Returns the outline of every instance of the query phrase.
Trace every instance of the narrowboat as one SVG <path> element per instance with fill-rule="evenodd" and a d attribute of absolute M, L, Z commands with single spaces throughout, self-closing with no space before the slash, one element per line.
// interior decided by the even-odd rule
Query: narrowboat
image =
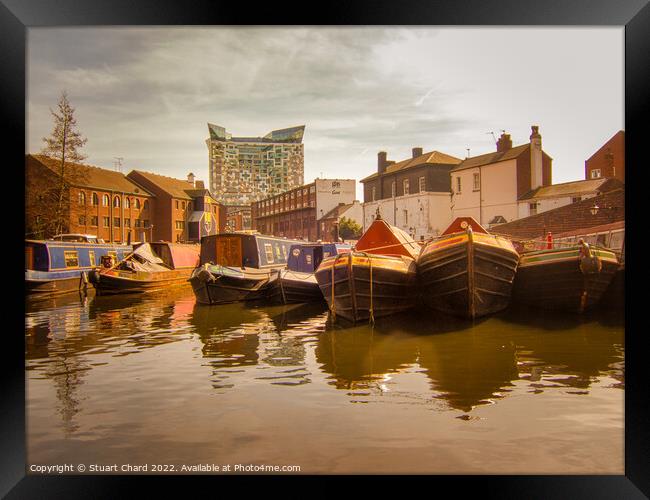
<path fill-rule="evenodd" d="M 104 243 L 97 240 L 93 243 L 81 240 L 73 241 L 67 241 L 62 238 L 66 235 L 60 235 L 58 240 L 25 240 L 25 275 L 26 293 L 31 296 L 40 297 L 49 297 L 76 291 L 87 286 L 87 277 L 91 270 L 99 265 L 102 257 L 112 256 L 116 259 L 122 259 L 133 250 L 131 245 Z"/>
<path fill-rule="evenodd" d="M 322 301 L 323 297 L 314 273 L 324 258 L 351 251 L 351 246 L 346 244 L 326 243 L 305 243 L 291 245 L 286 269 L 281 272 L 279 284 L 282 300 L 285 304 L 318 301 Z"/>
<path fill-rule="evenodd" d="M 228 233 L 206 236 L 201 239 L 200 264 L 193 272 L 190 279 L 197 301 L 202 304 L 211 305 L 253 300 L 264 300 L 271 301 L 280 300 L 279 278 L 281 270 L 286 267 L 290 246 L 298 241 L 283 238 L 243 232 L 241 233 Z"/>
<path fill-rule="evenodd" d="M 159 290 L 172 286 L 186 284 L 192 272 L 199 262 L 199 245 L 162 242 L 141 244 L 130 254 L 117 263 L 112 262 L 112 259 L 104 259 L 101 268 L 95 270 L 89 274 L 89 280 L 95 288 L 98 295 L 103 295 L 125 293 L 141 293 Z"/>
<path fill-rule="evenodd" d="M 513 283 L 517 270 L 519 255 L 511 241 L 503 237 L 488 233 L 480 224 L 470 217 L 459 217 L 439 237 L 426 244 L 419 257 L 417 264 L 422 302 L 431 308 L 449 314 L 473 319 L 503 310 L 509 305 Z"/>
<path fill-rule="evenodd" d="M 558 310 L 581 313 L 598 303 L 619 269 L 619 264 L 616 253 L 612 250 L 590 245 L 581 239 L 578 243 L 562 248 L 553 248 L 522 253 L 513 290 L 513 301 L 543 309 Z"/>
<path fill-rule="evenodd" d="M 353 251 L 339 254 L 323 259 L 316 272 L 316 279 L 334 320 L 339 316 L 352 322 L 365 321 L 374 322 L 375 319 L 404 311 L 413 306 L 417 297 L 416 261 L 421 247 L 403 230 L 387 224 L 378 213 L 375 220 L 357 242 Z"/>

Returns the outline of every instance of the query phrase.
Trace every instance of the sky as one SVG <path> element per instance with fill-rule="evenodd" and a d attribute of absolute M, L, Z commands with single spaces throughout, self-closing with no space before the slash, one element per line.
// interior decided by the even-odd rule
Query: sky
<path fill-rule="evenodd" d="M 262 136 L 272 130 L 305 124 L 305 183 L 317 177 L 360 179 L 376 171 L 378 151 L 386 151 L 390 160 L 408 159 L 414 146 L 463 158 L 496 151 L 493 134 L 510 133 L 514 145 L 528 143 L 532 125 L 539 125 L 543 150 L 553 158 L 553 183 L 584 179 L 584 161 L 624 125 L 624 29 L 620 27 L 572 28 L 408 27 L 296 27 L 101 27 L 65 28 L 28 28 L 27 69 L 27 153 L 39 153 L 53 126 L 51 113 L 64 89 L 75 111 L 78 129 L 88 140 L 83 150 L 88 164 L 115 169 L 115 157 L 122 157 L 122 171 L 145 170 L 183 179 L 190 172 L 208 183 L 207 122 L 221 125 L 234 136 Z M 362 200 L 362 184 L 357 184 L 357 196 Z"/>

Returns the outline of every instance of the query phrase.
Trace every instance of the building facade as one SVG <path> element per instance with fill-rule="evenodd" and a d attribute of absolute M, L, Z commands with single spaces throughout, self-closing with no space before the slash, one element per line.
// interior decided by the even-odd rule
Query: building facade
<path fill-rule="evenodd" d="M 625 183 L 625 133 L 621 130 L 612 137 L 588 159 L 585 162 L 585 180 L 604 178 L 615 178 Z"/>
<path fill-rule="evenodd" d="M 530 143 L 513 147 L 510 135 L 503 133 L 497 142 L 495 152 L 467 158 L 451 170 L 452 208 L 452 217 L 471 216 L 482 225 L 487 227 L 498 222 L 508 222 L 519 218 L 519 200 L 530 192 L 543 186 L 549 186 L 552 182 L 552 158 L 542 151 L 541 135 L 537 126 L 531 126 Z"/>
<path fill-rule="evenodd" d="M 415 239 L 420 240 L 439 235 L 451 223 L 451 202 L 450 171 L 462 161 L 452 156 L 436 151 L 424 153 L 422 148 L 413 148 L 411 158 L 396 163 L 387 159 L 387 152 L 378 152 L 377 172 L 361 180 L 364 185 L 363 224 L 364 232 L 374 220 L 378 210 L 384 220 L 408 233 Z"/>
<path fill-rule="evenodd" d="M 324 232 L 319 222 L 326 215 L 335 207 L 341 204 L 350 204 L 354 202 L 355 196 L 356 182 L 352 179 L 317 179 L 313 182 L 251 204 L 251 210 L 252 228 L 263 234 L 314 241 L 320 239 L 324 241 L 332 241 L 331 235 Z"/>
<path fill-rule="evenodd" d="M 65 167 L 75 171 L 75 178 L 67 188 L 65 208 L 65 223 L 61 229 L 63 233 L 93 234 L 107 242 L 149 241 L 156 235 L 152 233 L 152 222 L 156 209 L 156 196 L 141 185 L 126 177 L 119 172 L 92 166 L 73 163 Z M 45 212 L 53 210 L 53 206 L 41 197 L 48 187 L 60 181 L 58 161 L 42 155 L 26 155 L 26 236 L 30 238 L 47 238 L 54 235 L 38 229 L 40 219 L 48 217 Z"/>
<path fill-rule="evenodd" d="M 153 234 L 156 240 L 175 242 L 198 242 L 204 236 L 223 232 L 225 228 L 225 209 L 211 194 L 201 181 L 195 181 L 194 175 L 190 173 L 187 179 L 183 180 L 143 171 L 133 170 L 127 175 L 128 179 L 143 186 L 149 191 L 155 194 L 157 203 L 153 219 Z"/>
<path fill-rule="evenodd" d="M 206 141 L 209 155 L 209 186 L 212 193 L 226 205 L 249 205 L 253 202 L 297 188 L 304 183 L 304 146 L 302 142 L 305 126 L 300 126 L 273 131 L 262 137 L 234 137 L 221 126 L 208 123 L 209 137 Z"/>
<path fill-rule="evenodd" d="M 344 238 L 339 229 L 340 223 L 343 218 L 348 219 L 356 223 L 363 229 L 363 205 L 359 200 L 354 200 L 353 203 L 346 204 L 342 203 L 335 207 L 323 216 L 319 221 L 320 227 L 321 235 L 331 235 L 332 242 Z"/>

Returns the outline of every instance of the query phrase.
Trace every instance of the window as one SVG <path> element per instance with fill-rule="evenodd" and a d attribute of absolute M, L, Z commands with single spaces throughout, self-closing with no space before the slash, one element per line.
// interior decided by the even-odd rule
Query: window
<path fill-rule="evenodd" d="M 99 199 L 97 194 L 93 192 L 92 195 L 92 205 L 97 206 L 99 205 Z"/>
<path fill-rule="evenodd" d="M 179 209 L 179 201 L 177 200 L 176 199 L 175 204 L 176 209 Z"/>
<path fill-rule="evenodd" d="M 79 265 L 78 256 L 77 251 L 64 251 L 64 255 L 65 263 L 66 268 L 78 267 Z"/>
<path fill-rule="evenodd" d="M 419 192 L 424 192 L 426 189 L 426 180 L 424 176 L 420 177 L 419 178 Z"/>
<path fill-rule="evenodd" d="M 96 216 L 91 216 L 91 221 L 90 225 L 96 227 L 98 226 L 98 217 Z"/>
<path fill-rule="evenodd" d="M 110 217 L 103 217 L 103 227 L 107 228 L 110 227 Z"/>
<path fill-rule="evenodd" d="M 577 202 L 582 201 L 582 197 L 578 196 L 579 197 L 572 197 L 572 203 L 576 203 Z"/>
<path fill-rule="evenodd" d="M 213 205 L 212 210 L 213 208 L 213 213 L 216 214 L 217 212 L 217 206 L 215 205 Z"/>
<path fill-rule="evenodd" d="M 139 219 L 136 219 L 134 225 L 134 227 L 138 228 L 141 227 L 141 222 L 143 222 Z"/>
<path fill-rule="evenodd" d="M 80 226 L 85 226 L 86 224 L 86 217 L 82 215 L 80 217 L 79 215 L 78 221 Z"/>
<path fill-rule="evenodd" d="M 591 179 L 596 179 L 601 177 L 601 170 L 599 169 L 594 169 L 592 170 L 591 171 Z"/>
<path fill-rule="evenodd" d="M 192 208 L 192 202 L 190 202 L 192 201 L 188 202 L 188 210 L 190 210 L 191 212 Z"/>
<path fill-rule="evenodd" d="M 131 203 L 130 198 L 126 197 L 125 200 L 125 208 L 130 209 L 131 207 Z"/>
<path fill-rule="evenodd" d="M 113 207 L 115 208 L 119 208 L 120 206 L 120 198 L 117 196 L 115 196 L 113 202 Z"/>
<path fill-rule="evenodd" d="M 149 204 L 148 200 L 144 200 L 143 209 L 146 210 L 149 208 Z"/>
<path fill-rule="evenodd" d="M 476 191 L 480 190 L 480 174 L 478 173 L 474 173 L 473 176 L 473 190 Z"/>
<path fill-rule="evenodd" d="M 86 203 L 86 196 L 85 192 L 81 191 L 79 193 L 79 201 L 78 199 L 79 205 L 85 205 Z"/>
<path fill-rule="evenodd" d="M 530 203 L 529 206 L 529 213 L 530 215 L 534 215 L 537 214 L 538 204 L 538 203 L 534 202 L 536 203 Z"/>
<path fill-rule="evenodd" d="M 102 198 L 102 205 L 105 206 L 109 206 L 110 202 L 110 199 L 108 195 L 104 194 Z"/>
<path fill-rule="evenodd" d="M 179 220 L 175 221 L 175 228 L 178 230 L 183 230 L 184 228 L 184 221 L 180 221 Z"/>
<path fill-rule="evenodd" d="M 377 187 L 373 186 L 371 192 L 371 201 L 375 201 L 376 199 L 376 188 Z"/>
<path fill-rule="evenodd" d="M 392 181 L 391 186 L 391 196 L 394 197 L 396 196 L 396 182 L 394 181 Z"/>
<path fill-rule="evenodd" d="M 409 179 L 404 179 L 403 182 L 403 193 L 404 195 L 408 195 L 409 193 Z"/>
<path fill-rule="evenodd" d="M 460 177 L 456 177 L 456 193 L 459 194 L 461 193 L 461 179 Z"/>
<path fill-rule="evenodd" d="M 88 255 L 89 253 L 89 260 L 91 268 L 96 266 L 95 254 L 93 250 L 89 250 Z"/>
<path fill-rule="evenodd" d="M 143 227 L 148 228 L 149 226 L 149 221 L 147 220 L 143 220 Z"/>
<path fill-rule="evenodd" d="M 121 219 L 119 217 L 115 217 L 114 220 L 114 227 L 120 227 L 121 225 Z"/>
<path fill-rule="evenodd" d="M 137 197 L 135 200 L 135 207 L 136 209 L 140 209 L 141 205 L 140 206 L 140 201 Z"/>
<path fill-rule="evenodd" d="M 127 219 L 124 220 L 124 226 L 130 228 L 131 226 L 131 220 L 127 218 Z"/>
<path fill-rule="evenodd" d="M 182 209 L 185 210 L 186 206 L 186 204 L 184 200 L 182 203 Z"/>
<path fill-rule="evenodd" d="M 403 210 L 404 224 L 404 225 L 408 225 L 408 210 Z"/>
<path fill-rule="evenodd" d="M 272 245 L 267 243 L 265 244 L 264 245 L 267 263 L 273 263 L 274 261 Z"/>

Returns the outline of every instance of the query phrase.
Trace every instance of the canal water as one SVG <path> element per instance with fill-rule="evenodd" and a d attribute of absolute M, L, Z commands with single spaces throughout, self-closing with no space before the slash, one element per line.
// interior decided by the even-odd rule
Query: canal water
<path fill-rule="evenodd" d="M 545 313 L 533 310 L 512 310 L 472 323 L 423 309 L 380 321 L 375 326 L 332 323 L 324 304 L 260 307 L 242 304 L 206 306 L 196 304 L 190 287 L 166 293 L 119 297 L 71 296 L 26 304 L 26 403 L 28 464 L 75 464 L 113 466 L 147 466 L 146 471 L 184 472 L 183 465 L 251 466 L 300 466 L 300 473 L 583 474 L 624 474 L 624 325 L 620 315 L 602 312 L 581 317 Z"/>

